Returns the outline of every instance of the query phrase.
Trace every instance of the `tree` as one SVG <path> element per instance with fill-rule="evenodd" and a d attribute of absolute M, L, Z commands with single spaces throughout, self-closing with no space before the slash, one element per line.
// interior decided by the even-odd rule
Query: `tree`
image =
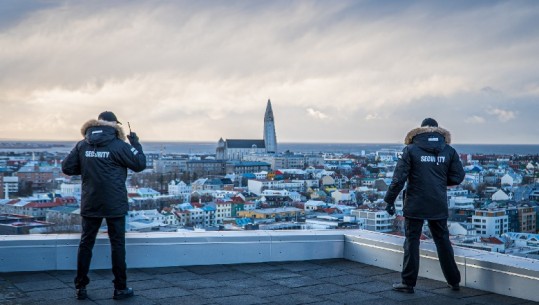
<path fill-rule="evenodd" d="M 23 180 L 19 182 L 19 187 L 18 196 L 22 197 L 26 197 L 34 195 L 33 194 L 33 182 L 31 181 Z"/>

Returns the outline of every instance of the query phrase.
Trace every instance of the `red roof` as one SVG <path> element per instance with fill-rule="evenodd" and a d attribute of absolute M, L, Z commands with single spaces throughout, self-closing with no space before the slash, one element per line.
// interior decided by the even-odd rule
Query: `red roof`
<path fill-rule="evenodd" d="M 21 199 L 15 199 L 14 200 L 10 200 L 10 201 L 6 203 L 11 205 L 12 204 L 18 203 L 20 200 Z"/>
<path fill-rule="evenodd" d="M 232 198 L 232 202 L 237 203 L 244 203 L 243 197 L 242 199 L 240 196 L 236 196 Z"/>
<path fill-rule="evenodd" d="M 26 203 L 25 207 L 36 208 L 50 208 L 64 205 L 64 204 L 56 202 L 31 202 L 27 204 Z"/>
<path fill-rule="evenodd" d="M 75 197 L 69 196 L 65 196 L 67 197 L 61 197 L 55 198 L 55 202 L 63 204 L 74 203 L 78 202 L 77 201 Z"/>
<path fill-rule="evenodd" d="M 499 239 L 495 237 L 481 237 L 481 241 L 486 243 L 497 244 L 503 244 L 503 242 Z"/>

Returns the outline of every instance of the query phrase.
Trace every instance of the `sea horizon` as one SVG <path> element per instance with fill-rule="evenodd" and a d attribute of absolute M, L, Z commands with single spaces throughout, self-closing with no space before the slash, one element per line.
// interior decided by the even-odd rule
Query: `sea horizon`
<path fill-rule="evenodd" d="M 397 143 L 371 143 L 349 142 L 278 142 L 278 152 L 311 153 L 352 153 L 357 154 L 366 153 L 370 153 L 384 149 L 393 149 L 399 151 L 403 149 L 405 144 Z M 214 154 L 217 146 L 217 141 L 143 141 L 142 144 L 145 152 L 152 153 L 161 153 Z M 459 153 L 472 154 L 525 155 L 534 155 L 539 154 L 539 144 L 473 144 L 461 143 L 463 144 L 451 144 Z M 31 140 L 0 140 L 0 152 L 13 151 L 23 152 L 26 151 L 37 151 L 67 152 L 79 141 Z M 8 147 L 9 145 L 20 144 L 27 147 L 14 148 Z"/>

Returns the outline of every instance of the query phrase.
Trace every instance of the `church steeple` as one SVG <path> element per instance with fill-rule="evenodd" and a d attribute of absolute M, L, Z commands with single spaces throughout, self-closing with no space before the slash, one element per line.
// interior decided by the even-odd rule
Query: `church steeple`
<path fill-rule="evenodd" d="M 264 140 L 267 153 L 268 152 L 274 153 L 277 152 L 277 144 L 275 126 L 274 117 L 270 100 L 268 99 L 267 105 L 264 118 Z"/>

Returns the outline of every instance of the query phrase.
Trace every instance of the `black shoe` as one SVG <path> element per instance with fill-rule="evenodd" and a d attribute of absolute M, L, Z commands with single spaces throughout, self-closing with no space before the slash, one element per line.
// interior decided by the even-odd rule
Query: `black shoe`
<path fill-rule="evenodd" d="M 133 296 L 134 294 L 133 289 L 131 288 L 126 288 L 122 290 L 116 289 L 114 291 L 113 299 L 117 300 L 121 299 L 125 299 Z"/>
<path fill-rule="evenodd" d="M 448 284 L 448 287 L 452 289 L 451 290 L 455 291 L 459 291 L 460 289 L 460 287 L 458 283 L 456 284 Z"/>
<path fill-rule="evenodd" d="M 394 283 L 392 287 L 394 291 L 402 292 L 407 293 L 414 293 L 414 287 L 403 283 Z"/>
<path fill-rule="evenodd" d="M 76 289 L 76 299 L 80 300 L 84 300 L 88 298 L 87 291 L 85 287 L 80 288 Z"/>

